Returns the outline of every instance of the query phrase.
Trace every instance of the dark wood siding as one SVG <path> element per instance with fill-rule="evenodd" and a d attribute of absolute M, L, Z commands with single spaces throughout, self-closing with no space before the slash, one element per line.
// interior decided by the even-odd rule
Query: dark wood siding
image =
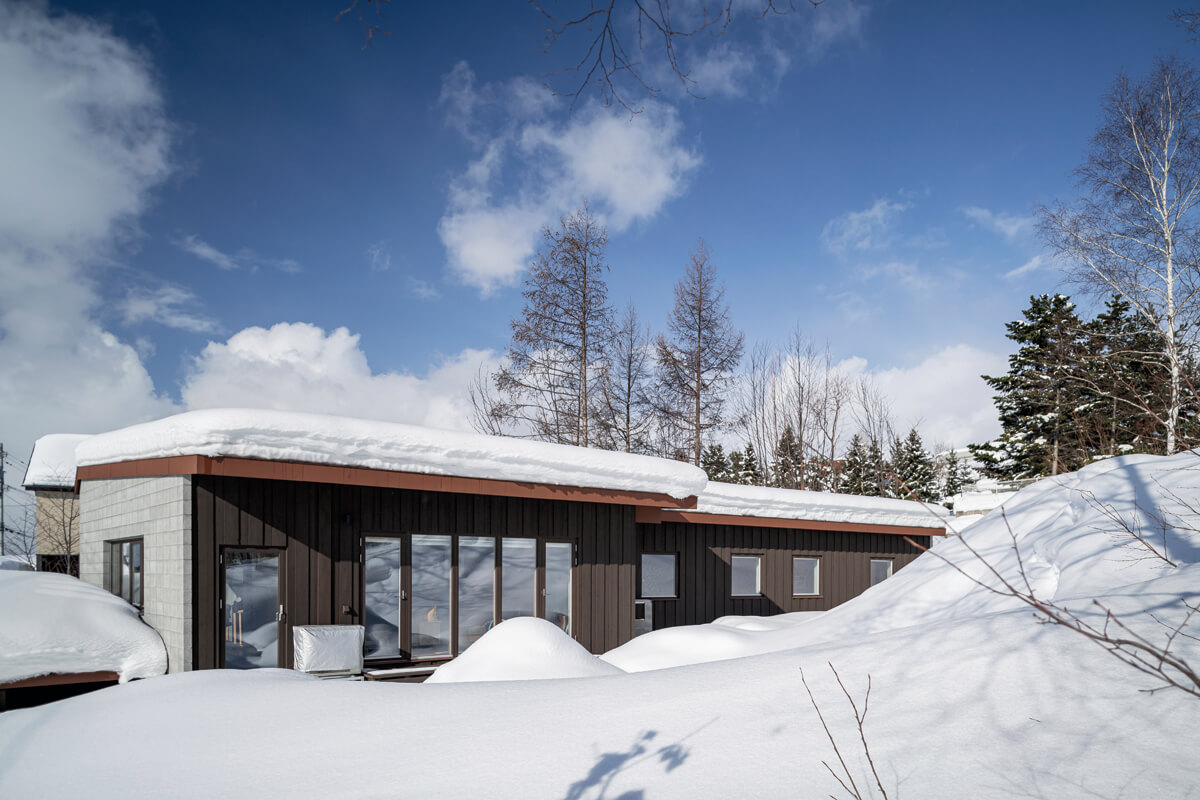
<path fill-rule="evenodd" d="M 706 623 L 724 615 L 768 615 L 786 612 L 827 610 L 863 592 L 869 587 L 869 563 L 872 558 L 892 558 L 894 572 L 915 559 L 921 552 L 898 535 L 667 522 L 637 525 L 641 552 L 677 554 L 677 597 L 673 599 L 653 598 L 653 628 Z M 741 554 L 762 556 L 762 597 L 731 597 L 731 556 Z M 792 556 L 820 556 L 820 595 L 816 597 L 792 597 Z M 922 547 L 930 545 L 930 537 L 913 537 Z"/>
<path fill-rule="evenodd" d="M 565 539 L 574 542 L 577 561 L 573 574 L 574 637 L 592 652 L 601 653 L 632 638 L 638 538 L 634 507 L 560 500 L 544 500 L 198 475 L 193 480 L 194 668 L 218 667 L 221 627 L 217 606 L 220 576 L 218 556 L 222 547 L 284 547 L 284 602 L 287 615 L 283 645 L 283 666 L 292 664 L 291 624 L 353 624 L 361 622 L 362 538 L 369 534 L 430 533 Z"/>

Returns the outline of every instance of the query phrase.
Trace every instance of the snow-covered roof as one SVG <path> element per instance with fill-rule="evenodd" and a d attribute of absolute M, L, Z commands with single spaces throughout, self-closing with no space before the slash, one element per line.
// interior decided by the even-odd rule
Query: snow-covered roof
<path fill-rule="evenodd" d="M 91 437 L 87 434 L 50 434 L 41 437 L 35 442 L 23 483 L 23 488 L 70 488 L 74 487 L 76 467 L 75 452 L 77 444 Z"/>
<path fill-rule="evenodd" d="M 710 481 L 698 498 L 696 509 L 687 513 L 754 517 L 805 521 L 918 527 L 939 529 L 945 527 L 946 509 L 940 506 L 912 501 L 811 491 L 748 486 Z"/>
<path fill-rule="evenodd" d="M 140 619 L 136 609 L 119 597 L 71 576 L 55 573 L 0 570 L 0 684 L 56 673 L 71 674 L 101 671 L 117 672 L 121 682 L 166 673 L 167 653 L 159 634 Z"/>
<path fill-rule="evenodd" d="M 76 451 L 79 467 L 172 456 L 234 457 L 343 466 L 443 476 L 488 479 L 621 491 L 651 492 L 682 499 L 698 494 L 706 486 L 706 473 L 691 465 L 653 457 L 455 431 L 437 430 L 404 424 L 307 413 L 244 409 L 217 409 L 189 412 L 95 436 L 80 443 Z"/>

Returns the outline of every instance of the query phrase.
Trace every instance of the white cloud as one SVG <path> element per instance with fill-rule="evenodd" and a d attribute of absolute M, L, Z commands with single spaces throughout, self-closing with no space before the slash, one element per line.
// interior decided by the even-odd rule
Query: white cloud
<path fill-rule="evenodd" d="M 197 304 L 197 298 L 192 292 L 180 286 L 166 285 L 154 290 L 139 288 L 130 289 L 119 307 L 125 324 L 130 325 L 148 321 L 176 329 L 197 333 L 213 333 L 218 327 L 215 321 L 205 316 L 186 309 Z"/>
<path fill-rule="evenodd" d="M 470 69 L 460 62 L 444 81 L 442 103 L 447 109 L 447 123 L 467 135 L 480 153 L 451 183 L 446 211 L 437 228 L 447 252 L 449 270 L 465 283 L 486 292 L 517 282 L 534 252 L 541 229 L 586 200 L 612 230 L 621 231 L 636 222 L 652 218 L 669 201 L 683 192 L 688 175 L 700 164 L 700 156 L 679 142 L 681 130 L 673 108 L 651 102 L 636 116 L 594 103 L 586 104 L 570 119 L 550 119 L 544 114 L 548 90 L 531 88 L 526 80 L 499 87 L 476 87 Z M 480 115 L 499 116 L 500 121 L 487 129 L 493 132 L 484 137 L 474 120 Z"/>
<path fill-rule="evenodd" d="M 710 47 L 689 71 L 688 78 L 695 83 L 689 87 L 692 92 L 703 97 L 727 96 L 732 97 L 742 97 L 748 92 L 748 80 L 754 75 L 756 63 L 754 57 L 726 41 Z M 673 78 L 673 74 L 669 73 L 658 79 L 660 83 Z M 774 63 L 777 69 L 787 63 L 778 61 L 778 54 L 772 54 L 776 57 Z"/>
<path fill-rule="evenodd" d="M 866 251 L 882 249 L 893 241 L 892 230 L 896 218 L 910 206 L 906 203 L 882 198 L 866 209 L 847 213 L 829 220 L 823 228 L 820 239 L 822 246 L 828 251 L 841 257 L 846 257 L 853 251 Z"/>
<path fill-rule="evenodd" d="M 891 261 L 881 264 L 862 268 L 857 272 L 860 280 L 871 281 L 877 278 L 886 278 L 896 282 L 909 291 L 916 293 L 924 292 L 936 288 L 938 282 L 931 276 L 924 272 L 916 265 L 909 262 Z"/>
<path fill-rule="evenodd" d="M 804 10 L 812 14 L 811 24 L 805 28 L 806 50 L 809 57 L 815 59 L 821 57 L 832 47 L 841 41 L 860 37 L 863 24 L 869 12 L 869 8 L 863 2 L 844 2 L 840 3 L 824 3 L 817 7 Z"/>
<path fill-rule="evenodd" d="M 1002 374 L 1007 370 L 1007 356 L 985 351 L 967 344 L 958 344 L 946 347 L 910 367 L 871 369 L 865 359 L 855 357 L 841 362 L 838 366 L 851 375 L 865 374 L 871 376 L 878 387 L 890 400 L 895 423 L 902 433 L 914 424 L 918 426 L 927 448 L 939 444 L 960 447 L 970 443 L 987 441 L 999 434 L 998 414 L 991 399 L 992 391 L 980 376 Z"/>
<path fill-rule="evenodd" d="M 1007 279 L 1014 279 L 1039 270 L 1045 267 L 1051 266 L 1053 262 L 1049 257 L 1040 254 L 1032 257 L 1019 267 L 1004 273 L 1003 277 Z"/>
<path fill-rule="evenodd" d="M 200 259 L 208 262 L 223 270 L 236 270 L 240 266 L 233 257 L 221 251 L 194 235 L 188 235 L 175 242 L 176 246 Z"/>
<path fill-rule="evenodd" d="M 385 242 L 382 241 L 369 245 L 366 250 L 370 271 L 385 271 L 390 269 L 391 263 L 390 255 Z"/>
<path fill-rule="evenodd" d="M 467 349 L 432 366 L 424 375 L 392 372 L 373 373 L 359 344 L 359 336 L 342 327 L 329 332 L 308 323 L 279 323 L 268 329 L 253 327 L 241 331 L 222 343 L 210 342 L 191 366 L 182 389 L 182 399 L 189 409 L 234 406 L 317 412 L 405 422 L 439 428 L 470 430 L 469 385 L 482 365 L 491 370 L 499 363 L 491 351 Z"/>
<path fill-rule="evenodd" d="M 249 248 L 241 248 L 234 254 L 225 253 L 192 233 L 173 242 L 176 246 L 198 258 L 214 265 L 223 270 L 229 271 L 247 267 L 253 271 L 260 267 L 265 267 L 289 274 L 295 274 L 302 271 L 302 267 L 295 259 L 285 258 L 274 258 L 263 256 Z"/>
<path fill-rule="evenodd" d="M 103 430 L 171 412 L 173 404 L 157 393 L 137 351 L 97 324 L 99 268 L 136 234 L 136 220 L 148 204 L 149 192 L 169 174 L 170 128 L 155 77 L 144 56 L 113 35 L 105 26 L 64 13 L 49 14 L 40 3 L 0 4 L 0 181 L 0 365 L 0 410 L 6 444 L 23 459 L 37 436 L 50 432 Z"/>
<path fill-rule="evenodd" d="M 423 300 L 430 300 L 438 297 L 439 293 L 433 285 L 426 281 L 408 276 L 408 283 L 410 290 L 414 295 Z"/>
<path fill-rule="evenodd" d="M 1012 241 L 1024 235 L 1033 229 L 1033 217 L 997 213 L 981 207 L 968 207 L 963 210 L 963 214 L 979 226 L 998 234 L 1007 240 Z"/>

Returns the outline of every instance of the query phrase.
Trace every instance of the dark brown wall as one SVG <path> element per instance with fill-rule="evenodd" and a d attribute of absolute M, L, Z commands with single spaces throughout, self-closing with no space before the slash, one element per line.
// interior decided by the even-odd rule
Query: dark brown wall
<path fill-rule="evenodd" d="M 362 537 L 375 534 L 428 533 L 568 539 L 576 543 L 578 563 L 573 576 L 575 638 L 592 652 L 601 653 L 633 638 L 633 598 L 636 591 L 637 537 L 633 506 L 553 500 L 544 500 L 198 475 L 193 479 L 193 569 L 196 669 L 218 666 L 221 626 L 217 603 L 220 574 L 217 558 L 220 546 L 285 547 L 285 606 L 290 624 L 361 624 Z M 292 644 L 289 624 L 284 649 L 287 667 L 291 665 Z"/>
<path fill-rule="evenodd" d="M 653 624 L 655 629 L 679 625 L 708 623 L 723 615 L 768 615 L 786 612 L 827 610 L 859 594 L 869 588 L 869 560 L 874 557 L 893 558 L 895 571 L 914 560 L 921 551 L 896 534 L 837 532 L 667 522 L 637 525 L 642 553 L 677 553 L 677 599 L 654 599 Z M 730 559 L 733 554 L 764 554 L 762 578 L 763 597 L 733 599 L 730 595 Z M 792 598 L 792 555 L 821 556 L 820 597 Z M 913 537 L 920 545 L 929 546 L 929 537 Z"/>

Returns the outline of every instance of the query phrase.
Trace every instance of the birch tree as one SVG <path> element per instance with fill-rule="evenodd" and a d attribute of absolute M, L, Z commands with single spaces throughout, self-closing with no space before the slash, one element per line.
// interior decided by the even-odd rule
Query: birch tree
<path fill-rule="evenodd" d="M 689 440 L 687 449 L 693 464 L 700 465 L 704 435 L 722 425 L 726 395 L 743 351 L 743 334 L 732 326 L 724 299 L 724 286 L 718 284 L 715 266 L 702 239 L 692 254 L 684 278 L 675 286 L 675 303 L 668 322 L 671 338 L 661 335 L 656 340 L 659 399 L 657 404 L 661 412 L 675 421 Z"/>
<path fill-rule="evenodd" d="M 1072 204 L 1038 208 L 1039 230 L 1047 244 L 1068 264 L 1068 278 L 1085 291 L 1106 295 L 1114 292 L 1126 300 L 1157 332 L 1168 371 L 1168 401 L 1163 421 L 1166 453 L 1174 453 L 1179 447 L 1180 411 L 1185 402 L 1183 374 L 1197 313 L 1200 255 L 1197 239 L 1197 204 L 1200 199 L 1200 82 L 1192 68 L 1174 59 L 1160 60 L 1145 80 L 1135 83 L 1122 74 L 1104 101 L 1102 125 L 1094 137 L 1086 162 L 1075 172 L 1084 194 Z"/>
<path fill-rule="evenodd" d="M 472 391 L 476 428 L 489 433 L 502 432 L 551 442 L 587 446 L 595 441 L 599 432 L 593 423 L 596 391 L 612 339 L 612 316 L 605 279 L 607 234 L 586 205 L 560 220 L 559 227 L 543 230 L 543 245 L 532 263 L 523 292 L 525 302 L 522 314 L 512 322 L 512 339 L 506 354 L 506 363 L 491 376 L 492 392 L 485 382 L 477 381 Z"/>

